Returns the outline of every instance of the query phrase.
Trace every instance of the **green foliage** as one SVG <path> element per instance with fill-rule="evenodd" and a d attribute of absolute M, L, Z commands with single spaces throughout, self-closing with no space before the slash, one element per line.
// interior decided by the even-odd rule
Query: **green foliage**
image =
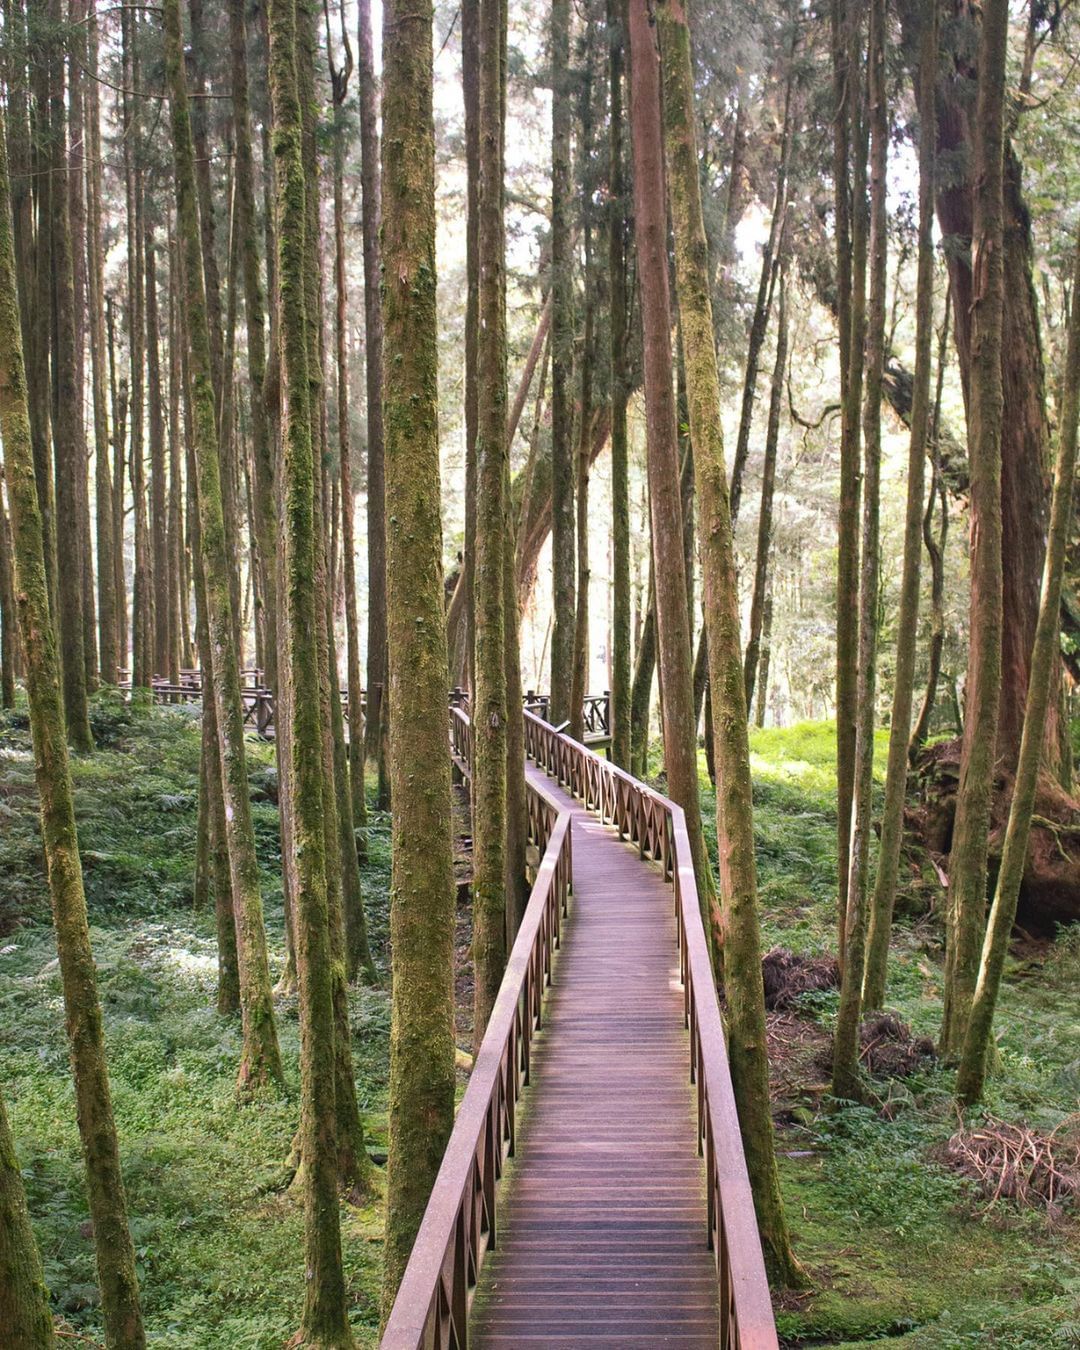
<path fill-rule="evenodd" d="M 182 710 L 143 710 L 103 697 L 93 707 L 95 738 L 109 747 L 73 764 L 99 988 L 106 1025 L 108 1060 L 149 1341 L 166 1350 L 277 1350 L 296 1329 L 303 1299 L 302 1208 L 288 1165 L 299 1114 L 299 1035 L 294 999 L 278 1005 L 287 1094 L 238 1106 L 234 1088 L 240 1045 L 239 1021 L 215 1013 L 216 952 L 213 913 L 193 914 L 190 908 L 199 747 L 198 723 Z M 64 1026 L 59 974 L 42 876 L 28 732 L 9 716 L 0 730 L 0 908 L 11 926 L 0 956 L 0 1063 L 34 1225 L 56 1311 L 81 1334 L 99 1336 L 101 1323 Z M 372 1119 L 371 1144 L 378 1152 L 384 1136 L 389 1000 L 383 989 L 352 990 L 350 1015 L 361 1110 Z M 342 1210 L 348 1298 L 359 1345 L 376 1344 L 382 1218 L 378 1201 L 363 1210 Z M 254 804 L 274 974 L 284 965 L 283 936 L 275 807 L 263 800 Z M 377 956 L 385 961 L 389 834 L 387 817 L 374 812 L 370 834 L 374 862 L 365 872 L 365 894 Z M 253 777 L 265 780 L 273 749 L 249 740 Z"/>
<path fill-rule="evenodd" d="M 905 1080 L 878 1085 L 885 1107 L 820 1109 L 824 1084 L 808 1081 L 793 1124 L 780 1133 L 782 1182 L 797 1253 L 810 1272 L 814 1293 L 779 1312 L 780 1332 L 792 1344 L 846 1347 L 878 1340 L 911 1350 L 955 1350 L 978 1345 L 1014 1350 L 1080 1345 L 1080 1285 L 1074 1273 L 1080 1244 L 1074 1217 L 1052 1230 L 1042 1214 L 1022 1214 L 1005 1201 L 989 1207 L 935 1157 L 957 1126 L 951 1069 L 935 1068 Z M 835 731 L 832 722 L 751 731 L 756 839 L 764 939 L 811 955 L 835 950 Z M 1051 1130 L 1080 1101 L 1080 929 L 1063 934 L 1048 957 L 1013 961 L 1003 988 L 997 1021 L 999 1068 L 988 1084 L 987 1111 Z M 889 1002 L 918 1035 L 936 1036 L 941 1016 L 941 939 L 937 920 L 897 923 L 889 963 Z M 802 995 L 798 1012 L 821 1028 L 823 1044 L 836 1018 L 836 990 Z M 713 800 L 701 762 L 710 849 L 714 849 Z M 888 736 L 879 732 L 875 770 L 882 777 Z"/>

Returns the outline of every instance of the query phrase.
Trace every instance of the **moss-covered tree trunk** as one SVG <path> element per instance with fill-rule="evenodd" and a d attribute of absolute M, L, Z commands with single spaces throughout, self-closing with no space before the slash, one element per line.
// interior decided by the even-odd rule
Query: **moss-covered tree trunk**
<path fill-rule="evenodd" d="M 380 179 L 376 92 L 370 0 L 358 0 L 358 73 L 360 122 L 362 215 L 363 241 L 367 447 L 368 577 L 367 710 L 365 730 L 365 757 L 378 763 L 378 805 L 385 810 L 389 803 L 382 730 L 382 712 L 386 696 L 386 535 L 383 413 L 382 398 L 382 307 L 380 291 Z"/>
<path fill-rule="evenodd" d="M 631 638 L 630 533 L 627 419 L 628 386 L 627 349 L 628 314 L 626 200 L 624 164 L 623 88 L 624 78 L 624 5 L 621 0 L 608 0 L 607 21 L 609 47 L 608 242 L 611 417 L 612 579 L 611 753 L 614 764 L 628 769 L 631 755 Z"/>
<path fill-rule="evenodd" d="M 384 1313 L 391 1307 L 452 1126 L 454 1094 L 453 942 L 455 903 L 450 824 L 450 766 L 446 746 L 446 637 L 444 615 L 438 443 L 432 17 L 431 3 L 384 3 L 382 194 L 384 357 L 383 378 L 386 443 L 386 514 L 396 523 L 388 538 L 387 573 L 391 789 L 393 802 L 393 867 L 391 887 L 392 1012 L 389 1099 L 388 1205 L 383 1295 Z"/>
<path fill-rule="evenodd" d="M 4 1330 L 6 1344 L 13 1350 L 50 1350 L 56 1342 L 41 1258 L 33 1233 L 15 1144 L 2 1097 L 0 1100 L 0 1325 Z"/>
<path fill-rule="evenodd" d="M 574 462 L 572 442 L 573 400 L 569 391 L 573 367 L 573 302 L 572 251 L 570 230 L 572 93 L 569 83 L 570 41 L 570 0 L 552 0 L 550 15 L 550 75 L 552 87 L 551 220 L 552 367 L 551 411 L 553 622 L 551 643 L 550 718 L 557 725 L 569 717 L 573 663 L 575 615 L 574 542 Z"/>
<path fill-rule="evenodd" d="M 5 138 L 0 117 L 0 434 L 3 440 L 12 520 L 17 595 L 27 666 L 27 682 L 44 845 L 55 926 L 76 1099 L 108 1346 L 113 1350 L 139 1350 L 145 1343 L 105 1057 L 103 1027 L 90 942 L 74 813 L 55 633 L 50 617 L 42 524 L 38 506 L 18 311 Z"/>
<path fill-rule="evenodd" d="M 477 187 L 477 401 L 475 571 L 474 575 L 475 633 L 473 719 L 474 759 L 472 784 L 473 866 L 474 1043 L 479 1046 L 501 982 L 507 954 L 506 858 L 507 720 L 518 711 L 507 706 L 503 569 L 506 555 L 507 408 L 503 154 L 503 81 L 501 0 L 479 0 L 479 171 Z"/>
<path fill-rule="evenodd" d="M 170 0 L 165 10 L 167 72 L 174 151 L 178 237 L 182 257 L 188 336 L 193 445 L 195 458 L 201 556 L 206 593 L 206 607 L 226 825 L 226 835 L 234 908 L 240 977 L 243 1048 L 238 1084 L 242 1091 L 281 1081 L 282 1073 L 274 1013 L 246 765 L 242 707 L 221 490 L 220 465 L 195 174 L 194 154 L 181 40 L 179 0 Z"/>
<path fill-rule="evenodd" d="M 837 766 L 838 955 L 842 966 L 845 958 L 847 900 L 855 770 L 857 678 L 860 452 L 860 420 L 865 322 L 866 226 L 866 149 L 862 98 L 861 10 L 854 0 L 832 0 L 831 25 L 834 103 L 834 170 L 838 337 L 841 392 L 840 496 L 837 527 L 836 680 Z"/>
<path fill-rule="evenodd" d="M 1027 706 L 1016 773 L 996 887 L 982 950 L 979 973 L 965 1034 L 957 1082 L 957 1096 L 965 1106 L 980 1100 L 984 1089 L 994 1014 L 1015 918 L 1039 776 L 1047 720 L 1060 641 L 1060 603 L 1076 473 L 1078 413 L 1080 409 L 1080 246 L 1078 235 L 1075 261 L 1058 447 L 1038 625 L 1030 665 Z"/>
<path fill-rule="evenodd" d="M 6 506 L 0 497 L 0 706 L 10 708 L 14 706 L 16 693 L 16 667 L 18 647 L 11 536 Z M 0 484 L 3 475 L 0 467 Z"/>
<path fill-rule="evenodd" d="M 289 701 L 297 968 L 302 1013 L 300 1134 L 305 1183 L 305 1257 L 308 1275 L 300 1343 L 323 1347 L 350 1346 L 337 1198 L 338 1174 L 333 946 L 327 882 L 327 838 L 323 815 L 332 784 L 326 784 L 321 712 L 319 553 L 323 545 L 316 516 L 317 470 L 312 436 L 310 359 L 312 346 L 307 309 L 309 208 L 304 145 L 305 130 L 298 65 L 311 63 L 305 42 L 310 23 L 291 0 L 272 0 L 269 13 L 276 268 L 283 420 L 284 582 L 282 594 Z"/>
<path fill-rule="evenodd" d="M 1001 461 L 1003 396 L 1002 345 L 1004 299 L 1003 200 L 1004 88 L 1009 6 L 1002 0 L 989 0 L 984 7 L 979 44 L 979 73 L 975 131 L 973 253 L 973 295 L 968 412 L 971 516 L 969 650 L 965 723 L 950 862 L 947 917 L 946 978 L 941 1046 L 944 1055 L 958 1055 L 962 1048 L 977 977 L 986 910 L 987 846 L 996 762 L 1002 654 L 1002 544 Z"/>
<path fill-rule="evenodd" d="M 788 351 L 787 281 L 783 256 L 779 260 L 776 350 L 771 383 L 770 400 L 764 452 L 753 587 L 748 634 L 744 658 L 744 682 L 747 713 L 753 707 L 753 695 L 760 657 L 766 600 L 769 590 L 769 559 L 772 537 L 773 500 L 775 489 L 777 453 Z"/>
<path fill-rule="evenodd" d="M 710 931 L 715 932 L 717 918 L 712 912 L 712 881 L 705 849 L 700 810 L 689 625 L 675 397 L 671 361 L 671 315 L 667 255 L 667 221 L 660 97 L 660 67 L 646 0 L 631 0 L 629 11 L 632 128 L 636 246 L 642 311 L 649 493 L 652 531 L 653 577 L 663 719 L 665 765 L 670 796 L 683 807 L 697 876 L 699 893 Z"/>
<path fill-rule="evenodd" d="M 873 820 L 873 769 L 880 576 L 880 497 L 882 388 L 884 367 L 887 284 L 887 235 L 886 180 L 889 125 L 885 80 L 885 0 L 871 0 L 868 41 L 868 113 L 871 167 L 869 248 L 870 276 L 864 367 L 865 395 L 862 412 L 863 444 L 863 513 L 861 547 L 855 772 L 852 835 L 848 867 L 848 889 L 840 1002 L 834 1039 L 833 1095 L 851 1100 L 859 1095 L 859 1028 L 870 898 L 870 851 Z"/>
<path fill-rule="evenodd" d="M 81 403 L 77 377 L 76 322 L 70 200 L 67 189 L 68 147 L 65 85 L 65 34 L 63 6 L 56 0 L 51 0 L 49 12 L 53 27 L 50 36 L 50 103 L 51 171 L 53 175 L 49 234 L 53 307 L 53 366 L 55 377 L 53 441 L 57 516 L 64 526 L 57 531 L 57 581 L 59 604 L 56 619 L 59 633 L 66 726 L 73 748 L 84 752 L 94 748 L 88 713 L 86 672 L 83 645 L 83 562 L 78 523 L 80 515 L 80 477 L 85 481 L 86 467 L 79 416 Z"/>
<path fill-rule="evenodd" d="M 655 9 L 662 54 L 665 139 L 691 435 L 695 446 L 695 466 L 701 522 L 702 557 L 718 776 L 717 820 L 724 936 L 724 984 L 727 1000 L 730 1063 L 742 1135 L 764 1252 L 772 1280 L 781 1285 L 801 1283 L 801 1272 L 792 1252 L 780 1192 L 773 1144 L 753 831 L 752 792 L 741 652 L 738 591 L 721 426 L 719 384 L 714 342 L 707 245 L 701 207 L 690 35 L 680 0 L 662 0 Z M 645 0 L 631 0 L 630 15 L 634 86 L 645 63 L 656 61 L 650 44 L 644 43 Z M 665 699 L 671 699 L 672 685 L 665 684 Z"/>
<path fill-rule="evenodd" d="M 95 4 L 87 7 L 86 157 L 85 166 L 87 206 L 87 266 L 91 368 L 91 399 L 93 412 L 95 480 L 95 515 L 97 558 L 97 606 L 99 675 L 102 682 L 115 684 L 119 660 L 116 603 L 116 543 L 113 530 L 113 484 L 110 470 L 106 356 L 100 102 L 98 79 L 98 22 Z"/>
<path fill-rule="evenodd" d="M 920 102 L 925 130 L 919 141 L 919 227 L 916 302 L 916 356 L 912 400 L 904 545 L 887 771 L 876 878 L 870 911 L 863 988 L 863 1006 L 869 1010 L 884 1006 L 887 960 L 903 834 L 919 608 L 924 500 L 925 463 L 929 430 L 933 333 L 935 146 L 934 127 L 938 50 L 937 0 L 924 0 L 920 56 Z"/>

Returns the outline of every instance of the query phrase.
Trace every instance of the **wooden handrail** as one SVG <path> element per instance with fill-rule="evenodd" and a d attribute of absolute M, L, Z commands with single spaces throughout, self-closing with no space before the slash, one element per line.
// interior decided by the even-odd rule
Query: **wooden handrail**
<path fill-rule="evenodd" d="M 528 1079 L 528 1049 L 532 1031 L 541 1023 L 542 999 L 571 881 L 570 817 L 543 789 L 529 784 L 529 836 L 545 851 L 519 933 L 419 1232 L 382 1341 L 383 1350 L 468 1350 L 468 1306 L 484 1253 L 496 1230 L 496 1185 L 505 1152 L 513 1152 L 516 1097 Z M 727 1058 L 725 1040 L 683 809 L 525 709 L 526 754 L 592 811 L 661 866 L 673 889 L 686 1022 L 690 1033 L 690 1078 L 698 1087 L 697 1135 L 706 1165 L 708 1241 L 718 1265 L 720 1350 L 776 1350 L 778 1343 Z M 469 775 L 472 758 L 472 727 L 465 709 L 456 703 L 450 717 L 451 754 L 460 773 Z"/>
<path fill-rule="evenodd" d="M 673 887 L 686 1020 L 690 1033 L 690 1075 L 698 1090 L 698 1145 L 705 1158 L 708 1207 L 708 1240 L 717 1262 L 720 1299 L 720 1347 L 724 1350 L 775 1350 L 778 1342 L 726 1051 L 726 1043 L 700 905 L 684 812 L 679 805 L 526 711 L 526 753 L 606 823 L 613 824 L 621 836 L 638 845 L 640 855 L 658 861 Z"/>
<path fill-rule="evenodd" d="M 528 784 L 530 841 L 542 851 L 542 859 L 432 1192 L 381 1343 L 384 1350 L 447 1350 L 468 1345 L 468 1311 L 484 1253 L 497 1231 L 497 1186 L 505 1158 L 515 1150 L 517 1101 L 529 1077 L 531 1042 L 543 1016 L 543 997 L 566 915 L 572 875 L 571 818 L 542 788 Z M 463 707 L 451 707 L 451 747 L 456 766 L 467 775 L 471 768 L 472 726 Z"/>

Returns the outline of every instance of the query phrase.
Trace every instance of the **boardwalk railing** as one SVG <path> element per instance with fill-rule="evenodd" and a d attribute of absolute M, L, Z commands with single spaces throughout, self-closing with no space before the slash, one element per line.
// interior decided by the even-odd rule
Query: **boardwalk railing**
<path fill-rule="evenodd" d="M 542 1023 L 544 993 L 567 910 L 572 874 L 570 816 L 541 791 L 528 785 L 529 839 L 541 853 L 541 862 L 490 1018 L 382 1342 L 383 1350 L 463 1350 L 468 1345 L 468 1312 L 482 1260 L 497 1231 L 497 1186 L 506 1157 L 515 1151 L 517 1101 L 529 1077 L 532 1036 Z M 472 727 L 465 709 L 454 705 L 450 716 L 452 757 L 459 771 L 467 776 L 471 767 Z"/>
<path fill-rule="evenodd" d="M 620 836 L 637 845 L 641 856 L 657 861 L 672 885 L 678 936 L 685 1014 L 690 1033 L 690 1077 L 697 1087 L 698 1146 L 706 1163 L 708 1242 L 716 1257 L 720 1300 L 720 1345 L 723 1350 L 774 1350 L 777 1338 L 727 1058 L 725 1041 L 683 808 L 526 711 L 525 732 L 526 754 L 604 822 L 614 825 Z"/>
<path fill-rule="evenodd" d="M 529 784 L 529 836 L 544 853 L 526 912 L 419 1232 L 382 1341 L 383 1350 L 467 1350 L 469 1305 L 483 1255 L 496 1238 L 497 1182 L 505 1155 L 514 1151 L 516 1098 L 528 1079 L 530 1038 L 541 1021 L 543 996 L 571 882 L 570 818 L 550 797 Z M 722 1350 L 776 1350 L 777 1338 L 730 1077 L 723 1029 L 682 808 L 525 710 L 525 737 L 528 756 L 649 858 L 658 862 L 673 889 L 686 1020 L 690 1033 L 690 1077 L 697 1087 L 697 1144 L 706 1161 L 707 1240 L 716 1257 L 720 1314 L 718 1343 Z M 463 707 L 454 706 L 450 718 L 451 754 L 460 773 L 469 775 L 473 728 Z"/>

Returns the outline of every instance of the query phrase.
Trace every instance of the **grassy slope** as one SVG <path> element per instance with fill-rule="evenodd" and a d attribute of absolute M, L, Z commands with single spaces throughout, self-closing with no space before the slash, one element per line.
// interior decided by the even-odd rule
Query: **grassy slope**
<path fill-rule="evenodd" d="M 297 1116 L 297 1028 L 294 1002 L 281 1005 L 281 1033 L 290 1085 L 289 1097 L 238 1109 L 231 1093 L 239 1042 L 236 1026 L 213 1013 L 213 916 L 191 914 L 190 889 L 198 747 L 195 725 L 181 711 L 131 715 L 114 707 L 96 713 L 101 751 L 76 766 L 78 807 L 114 1090 L 151 1342 L 169 1348 L 280 1347 L 297 1324 L 302 1290 L 302 1214 L 282 1183 Z M 784 1335 L 834 1347 L 886 1336 L 909 1350 L 944 1350 L 979 1345 L 1020 1350 L 1080 1345 L 1080 1283 L 1074 1273 L 1078 1247 L 1071 1228 L 1049 1233 L 1042 1219 L 1000 1209 L 979 1218 L 964 1188 L 925 1155 L 954 1128 L 947 1072 L 936 1071 L 904 1085 L 895 1121 L 855 1110 L 828 1117 L 812 1113 L 817 1095 L 808 1092 L 802 1125 L 783 1132 L 783 1161 L 784 1182 L 798 1247 L 815 1283 L 815 1294 L 780 1313 Z M 57 974 L 40 872 L 31 761 L 25 726 L 0 723 L 0 1077 L 12 1114 L 35 1222 L 57 1307 L 77 1331 L 92 1335 L 99 1328 Z M 835 883 L 833 737 L 826 725 L 754 733 L 757 827 L 766 940 L 813 953 L 832 942 Z M 1000 1023 L 1004 1072 L 993 1082 L 991 1107 L 1001 1115 L 1052 1124 L 1076 1105 L 1080 1086 L 1080 945 L 1067 943 L 1043 971 L 1009 982 Z M 934 926 L 907 921 L 897 929 L 889 998 L 921 1030 L 934 1031 L 939 1010 L 938 959 Z M 361 1099 L 376 1150 L 382 1145 L 388 1005 L 383 991 L 354 995 L 353 1022 Z M 381 1217 L 374 1206 L 343 1211 L 348 1277 L 359 1344 L 375 1345 Z M 271 756 L 254 743 L 252 774 L 273 961 L 279 970 L 283 955 L 275 812 L 265 797 Z M 386 952 L 387 823 L 376 815 L 364 890 L 378 952 Z M 835 1002 L 819 998 L 808 1012 L 827 1025 Z M 29 920 L 11 930 L 15 910 Z"/>
<path fill-rule="evenodd" d="M 807 1091 L 802 1122 L 781 1132 L 783 1183 L 798 1250 L 816 1286 L 811 1298 L 791 1303 L 780 1315 L 780 1331 L 796 1343 L 844 1346 L 882 1337 L 911 1350 L 945 1350 L 978 1345 L 1020 1350 L 1080 1345 L 1080 1242 L 1073 1222 L 1051 1231 L 1042 1215 L 1021 1215 L 1004 1203 L 987 1210 L 955 1177 L 927 1156 L 956 1129 L 951 1072 L 937 1068 L 892 1088 L 894 1120 L 855 1107 L 832 1115 L 816 1112 L 819 1092 Z M 835 739 L 831 725 L 810 724 L 751 734 L 764 940 L 817 954 L 835 948 Z M 989 1087 L 988 1108 L 999 1116 L 1051 1127 L 1080 1105 L 1080 944 L 1066 938 L 1040 971 L 1016 965 L 1004 992 L 998 1026 L 1002 1068 Z M 940 1018 L 940 936 L 933 921 L 900 919 L 890 964 L 889 1002 L 919 1033 L 935 1034 Z M 827 1027 L 835 1010 L 835 996 L 816 996 L 804 1012 Z M 818 1071 L 807 1082 L 818 1089 L 827 1075 Z M 880 738 L 877 757 L 883 773 L 886 743 Z"/>
<path fill-rule="evenodd" d="M 161 1349 L 279 1348 L 298 1325 L 302 1294 L 302 1208 L 286 1189 L 285 1163 L 298 1120 L 298 1029 L 295 999 L 281 1002 L 279 1024 L 288 1081 L 288 1096 L 238 1108 L 232 1095 L 239 1045 L 238 1025 L 214 1013 L 215 951 L 213 916 L 190 910 L 199 743 L 197 724 L 181 711 L 131 715 L 114 707 L 96 713 L 101 751 L 75 765 L 76 797 L 100 990 L 107 1023 L 109 1063 L 150 1342 Z M 100 1328 L 55 952 L 40 872 L 32 766 L 25 727 L 0 724 L 0 1023 L 0 1079 L 13 1119 L 32 1212 L 56 1306 L 75 1330 L 93 1336 Z M 371 1124 L 371 1147 L 382 1148 L 389 1005 L 384 991 L 359 991 L 353 995 L 352 1019 L 362 1108 Z M 359 1344 L 375 1345 L 382 1223 L 378 1203 L 363 1209 L 343 1209 L 347 1274 Z M 273 778 L 268 748 L 249 741 L 272 962 L 278 973 L 284 960 L 276 812 L 262 789 Z M 389 843 L 386 821 L 375 815 L 364 893 L 377 948 L 385 949 Z M 12 931 L 9 918 L 16 904 L 28 918 Z"/>

